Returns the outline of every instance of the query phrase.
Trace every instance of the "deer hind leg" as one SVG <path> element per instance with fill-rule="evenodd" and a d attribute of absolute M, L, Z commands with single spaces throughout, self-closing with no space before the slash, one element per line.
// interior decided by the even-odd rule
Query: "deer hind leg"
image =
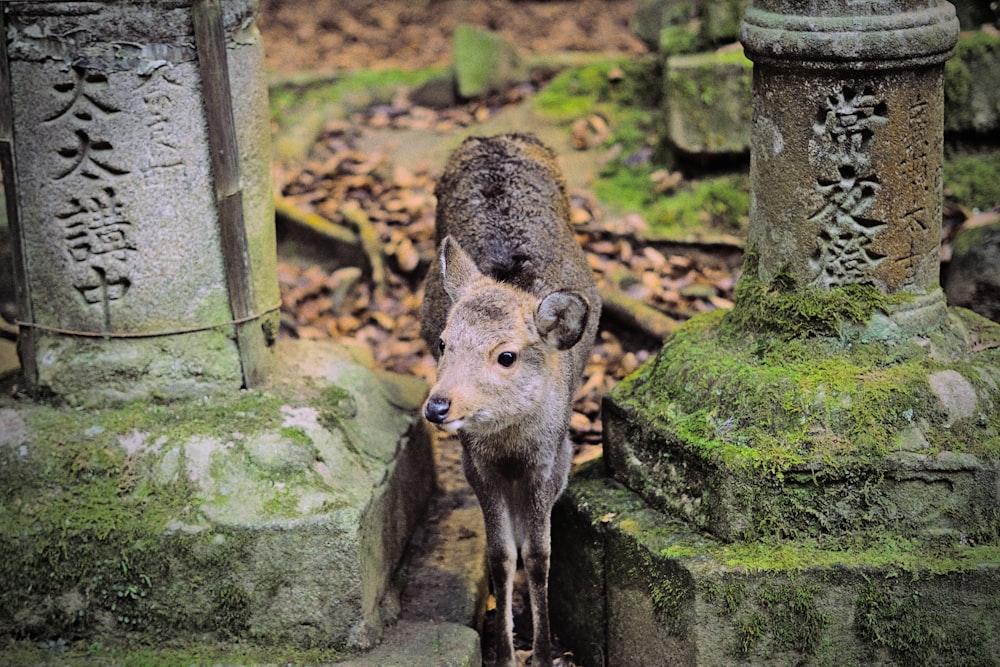
<path fill-rule="evenodd" d="M 529 587 L 533 626 L 532 667 L 551 667 L 552 663 L 547 591 L 551 549 L 550 525 L 551 521 L 551 510 L 547 508 L 540 512 L 529 528 L 522 554 Z"/>

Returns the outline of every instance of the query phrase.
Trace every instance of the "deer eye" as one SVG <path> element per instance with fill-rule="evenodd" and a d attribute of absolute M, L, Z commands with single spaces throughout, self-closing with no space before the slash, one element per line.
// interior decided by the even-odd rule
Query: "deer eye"
<path fill-rule="evenodd" d="M 515 362 L 518 356 L 513 352 L 506 351 L 499 354 L 497 360 L 502 366 L 507 367 L 511 367 Z"/>
<path fill-rule="evenodd" d="M 438 345 L 439 349 L 439 351 L 443 353 L 445 349 L 446 345 L 443 339 L 439 339 Z"/>

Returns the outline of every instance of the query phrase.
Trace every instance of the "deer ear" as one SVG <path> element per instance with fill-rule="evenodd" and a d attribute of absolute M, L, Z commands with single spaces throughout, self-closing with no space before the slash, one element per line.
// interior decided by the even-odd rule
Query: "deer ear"
<path fill-rule="evenodd" d="M 551 345 L 560 350 L 566 350 L 577 344 L 583 335 L 591 305 L 582 293 L 574 291 L 558 291 L 548 294 L 539 304 L 535 313 L 535 324 L 541 336 Z"/>
<path fill-rule="evenodd" d="M 439 257 L 444 288 L 452 302 L 456 302 L 463 290 L 469 283 L 482 275 L 475 263 L 471 258 L 451 236 L 446 236 L 441 242 Z"/>

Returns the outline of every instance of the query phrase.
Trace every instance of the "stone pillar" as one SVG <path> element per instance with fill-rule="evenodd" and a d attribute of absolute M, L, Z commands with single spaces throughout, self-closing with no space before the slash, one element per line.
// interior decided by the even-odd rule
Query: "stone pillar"
<path fill-rule="evenodd" d="M 750 225 L 748 248 L 756 255 L 758 278 L 768 284 L 782 271 L 798 286 L 836 287 L 851 284 L 873 284 L 887 294 L 903 291 L 918 295 L 940 315 L 943 302 L 938 284 L 941 219 L 943 96 L 943 66 L 958 38 L 958 24 L 952 4 L 938 0 L 850 3 L 831 0 L 756 0 L 746 13 L 741 35 L 748 58 L 754 61 Z"/>
<path fill-rule="evenodd" d="M 55 395 L 75 404 L 152 395 L 178 396 L 239 387 L 259 380 L 267 327 L 273 327 L 278 296 L 270 178 L 269 124 L 262 49 L 256 27 L 257 0 L 162 0 L 154 3 L 119 2 L 4 2 L 6 45 L 2 100 L 8 127 L 0 127 L 8 200 L 12 204 L 16 278 L 20 292 L 21 359 L 28 384 L 39 395 Z M 211 52 L 221 57 L 221 63 L 206 59 Z"/>

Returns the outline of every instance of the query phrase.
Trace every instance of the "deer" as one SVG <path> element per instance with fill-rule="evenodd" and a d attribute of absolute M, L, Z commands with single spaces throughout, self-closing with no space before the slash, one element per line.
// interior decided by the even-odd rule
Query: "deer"
<path fill-rule="evenodd" d="M 452 155 L 435 189 L 437 258 L 428 271 L 421 310 L 422 334 L 437 361 L 437 377 L 422 409 L 426 419 L 444 432 L 457 433 L 462 449 L 462 469 L 481 506 L 485 525 L 488 569 L 496 602 L 495 665 L 514 667 L 512 595 L 519 551 L 528 583 L 533 627 L 532 666 L 552 666 L 548 600 L 552 508 L 567 484 L 573 449 L 568 434 L 573 399 L 597 332 L 601 305 L 594 277 L 573 229 L 566 186 L 552 150 L 532 135 L 516 133 L 489 137 L 469 137 Z"/>

